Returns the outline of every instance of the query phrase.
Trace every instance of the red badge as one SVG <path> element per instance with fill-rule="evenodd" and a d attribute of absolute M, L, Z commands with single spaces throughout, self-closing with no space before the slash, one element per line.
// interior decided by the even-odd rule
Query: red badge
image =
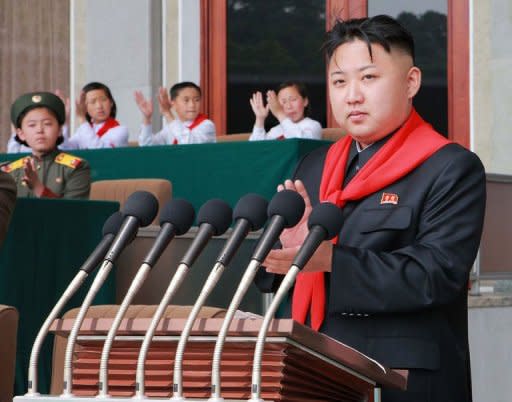
<path fill-rule="evenodd" d="M 392 204 L 397 205 L 399 200 L 399 196 L 397 194 L 389 193 L 383 193 L 381 199 L 380 204 Z"/>

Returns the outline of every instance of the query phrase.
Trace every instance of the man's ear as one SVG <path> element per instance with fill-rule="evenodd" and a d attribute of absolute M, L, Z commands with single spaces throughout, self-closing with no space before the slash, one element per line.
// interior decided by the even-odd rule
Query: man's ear
<path fill-rule="evenodd" d="M 422 75 L 421 71 L 418 67 L 414 66 L 409 69 L 409 70 L 407 74 L 407 92 L 409 99 L 411 99 L 416 95 L 419 90 L 421 86 L 421 79 Z"/>

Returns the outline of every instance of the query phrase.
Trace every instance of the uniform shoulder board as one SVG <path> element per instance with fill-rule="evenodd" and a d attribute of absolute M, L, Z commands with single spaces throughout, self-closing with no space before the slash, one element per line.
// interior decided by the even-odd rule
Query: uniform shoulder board
<path fill-rule="evenodd" d="M 1 170 L 7 173 L 11 172 L 23 167 L 24 165 L 24 160 L 30 157 L 26 156 L 19 159 L 9 163 L 1 166 Z"/>
<path fill-rule="evenodd" d="M 55 158 L 55 162 L 62 165 L 69 167 L 73 169 L 77 168 L 82 163 L 82 159 L 73 155 L 62 152 L 58 154 Z"/>

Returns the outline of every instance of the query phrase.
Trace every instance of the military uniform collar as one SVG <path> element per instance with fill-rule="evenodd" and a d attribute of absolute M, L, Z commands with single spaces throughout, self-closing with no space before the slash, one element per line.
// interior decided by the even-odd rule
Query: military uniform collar
<path fill-rule="evenodd" d="M 31 156 L 37 161 L 46 161 L 55 159 L 55 158 L 60 152 L 61 151 L 57 148 L 54 149 L 54 150 L 44 155 L 40 158 L 34 155 Z"/>

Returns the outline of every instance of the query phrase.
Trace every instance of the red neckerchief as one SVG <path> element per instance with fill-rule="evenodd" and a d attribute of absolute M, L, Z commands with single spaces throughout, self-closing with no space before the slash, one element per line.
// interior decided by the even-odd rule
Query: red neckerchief
<path fill-rule="evenodd" d="M 191 131 L 192 130 L 203 122 L 203 121 L 207 119 L 207 116 L 204 114 L 200 113 L 192 122 L 188 127 Z"/>
<path fill-rule="evenodd" d="M 330 147 L 325 160 L 319 192 L 320 201 L 333 203 L 342 208 L 349 201 L 354 201 L 362 199 L 388 186 L 404 177 L 420 165 L 439 149 L 451 142 L 439 134 L 412 109 L 408 119 L 400 129 L 379 149 L 346 186 L 342 188 L 345 174 L 346 166 L 352 140 L 349 134 Z M 316 330 L 320 328 L 325 315 L 325 280 L 323 271 L 310 273 L 299 273 L 294 289 L 292 305 L 292 316 L 294 320 L 304 324 L 308 312 L 311 308 L 311 327 Z M 337 243 L 338 238 L 334 238 L 333 244 Z"/>
<path fill-rule="evenodd" d="M 101 127 L 96 134 L 98 135 L 96 136 L 102 137 L 106 132 L 112 128 L 119 126 L 120 124 L 117 120 L 111 117 L 109 117 L 104 123 Z"/>
<path fill-rule="evenodd" d="M 192 130 L 198 126 L 205 120 L 207 120 L 207 116 L 204 114 L 199 113 L 198 115 L 187 128 L 190 130 Z M 178 143 L 177 139 L 174 139 L 173 141 L 173 145 L 177 145 Z"/>

